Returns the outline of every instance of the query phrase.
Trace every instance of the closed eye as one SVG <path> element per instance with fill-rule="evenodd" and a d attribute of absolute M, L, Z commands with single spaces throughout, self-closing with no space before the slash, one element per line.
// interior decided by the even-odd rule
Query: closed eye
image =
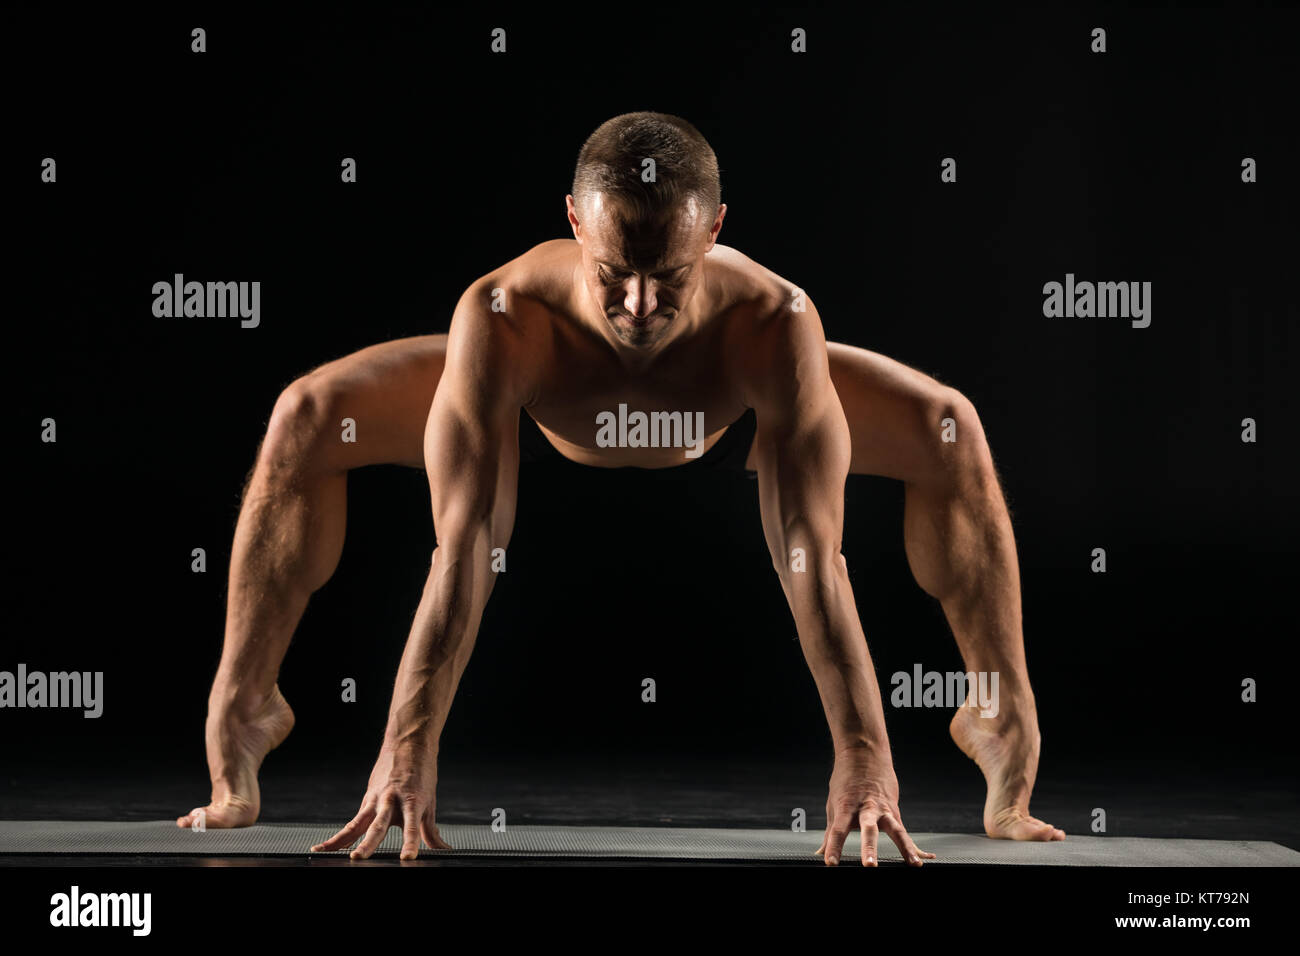
<path fill-rule="evenodd" d="M 677 269 L 653 275 L 655 280 L 669 284 L 677 284 L 684 280 L 689 273 L 691 266 L 684 266 Z M 632 274 L 627 272 L 612 273 L 603 266 L 598 266 L 598 276 L 603 283 L 624 282 Z"/>

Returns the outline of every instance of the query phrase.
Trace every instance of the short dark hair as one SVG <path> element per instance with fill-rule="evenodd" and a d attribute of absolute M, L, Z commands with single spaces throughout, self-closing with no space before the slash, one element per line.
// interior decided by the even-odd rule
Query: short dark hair
<path fill-rule="evenodd" d="M 705 138 L 691 123 L 677 116 L 656 112 L 640 111 L 618 115 L 600 125 L 587 139 L 578 156 L 572 189 L 575 205 L 579 207 L 588 196 L 598 192 L 615 198 L 631 221 L 655 218 L 677 207 L 685 198 L 694 197 L 711 225 L 721 202 L 720 173 L 715 153 Z M 645 159 L 654 160 L 655 182 L 642 180 Z"/>

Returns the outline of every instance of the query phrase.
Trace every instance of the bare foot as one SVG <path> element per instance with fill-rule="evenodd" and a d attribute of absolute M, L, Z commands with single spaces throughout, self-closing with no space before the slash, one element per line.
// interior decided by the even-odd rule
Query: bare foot
<path fill-rule="evenodd" d="M 981 717 L 976 707 L 960 706 L 950 724 L 950 734 L 960 749 L 979 766 L 985 777 L 988 788 L 983 820 L 986 833 L 990 838 L 1037 841 L 1065 840 L 1064 831 L 1029 815 L 1029 801 L 1036 776 L 1040 745 L 1040 738 L 1035 717 L 1018 719 L 1005 711 L 994 718 Z"/>
<path fill-rule="evenodd" d="M 224 713 L 209 712 L 205 732 L 207 756 L 212 783 L 210 803 L 176 819 L 178 828 L 191 828 L 202 811 L 207 828 L 227 828 L 248 826 L 256 822 L 260 809 L 260 796 L 257 775 L 265 755 L 282 743 L 292 729 L 295 717 L 276 684 L 267 699 L 251 713 L 241 716 L 233 706 Z"/>

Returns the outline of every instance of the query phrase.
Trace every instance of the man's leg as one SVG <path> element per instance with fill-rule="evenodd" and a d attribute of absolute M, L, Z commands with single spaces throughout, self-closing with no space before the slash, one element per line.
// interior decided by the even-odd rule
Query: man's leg
<path fill-rule="evenodd" d="M 990 837 L 1030 840 L 1064 839 L 1064 832 L 1029 815 L 1029 800 L 1036 776 L 1040 742 L 1034 698 L 1028 678 L 1023 641 L 1018 561 L 1010 519 L 981 424 L 972 404 L 957 391 L 882 355 L 839 343 L 828 343 L 829 369 L 852 433 L 851 473 L 886 476 L 905 482 L 904 548 L 917 583 L 940 602 L 960 649 L 967 671 L 999 674 L 999 709 L 996 717 L 981 717 L 976 708 L 960 706 L 949 727 L 955 743 L 983 770 L 988 786 L 983 825 Z M 955 423 L 955 442 L 942 441 L 945 418 Z"/>
<path fill-rule="evenodd" d="M 209 697 L 205 735 L 212 790 L 211 803 L 177 819 L 178 826 L 189 828 L 201 808 L 209 827 L 246 826 L 256 821 L 260 807 L 257 772 L 266 754 L 284 741 L 295 720 L 276 683 L 280 665 L 311 594 L 327 581 L 338 565 L 346 533 L 346 471 L 372 464 L 401 464 L 423 469 L 423 435 L 428 413 L 444 365 L 446 334 L 403 338 L 367 348 L 322 366 L 293 382 L 278 398 L 244 492 L 232 549 L 223 653 Z M 343 418 L 356 421 L 356 442 L 342 442 Z"/>

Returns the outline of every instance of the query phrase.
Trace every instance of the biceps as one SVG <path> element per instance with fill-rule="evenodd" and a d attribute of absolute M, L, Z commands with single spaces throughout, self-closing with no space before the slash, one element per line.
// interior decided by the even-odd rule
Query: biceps
<path fill-rule="evenodd" d="M 508 408 L 475 408 L 452 389 L 445 393 L 440 389 L 434 400 L 426 426 L 424 452 L 435 530 L 439 547 L 505 547 L 512 531 L 517 489 L 518 457 L 518 410 L 511 419 Z"/>
<path fill-rule="evenodd" d="M 758 473 L 760 504 L 764 530 L 775 564 L 788 567 L 796 548 L 809 561 L 835 561 L 840 551 L 843 520 L 843 493 L 851 456 L 850 435 L 838 398 L 833 399 L 815 421 L 783 431 L 765 432 L 761 425 L 755 439 L 758 444 Z"/>

